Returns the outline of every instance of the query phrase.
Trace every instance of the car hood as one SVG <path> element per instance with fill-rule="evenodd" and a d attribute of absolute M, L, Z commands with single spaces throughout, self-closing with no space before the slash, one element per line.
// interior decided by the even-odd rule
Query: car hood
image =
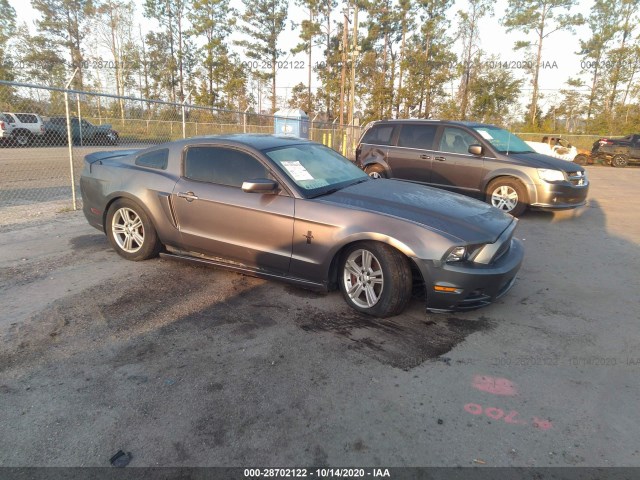
<path fill-rule="evenodd" d="M 583 170 L 580 166 L 572 162 L 555 158 L 550 156 L 535 152 L 529 152 L 525 153 L 509 153 L 508 158 L 518 160 L 524 165 L 536 168 L 546 168 L 567 171 L 572 171 Z"/>
<path fill-rule="evenodd" d="M 489 205 L 465 196 L 434 188 L 403 181 L 386 179 L 375 179 L 351 186 L 317 199 L 318 201 L 396 217 L 437 230 L 469 243 L 493 243 L 508 226 L 514 221 L 513 217 Z"/>

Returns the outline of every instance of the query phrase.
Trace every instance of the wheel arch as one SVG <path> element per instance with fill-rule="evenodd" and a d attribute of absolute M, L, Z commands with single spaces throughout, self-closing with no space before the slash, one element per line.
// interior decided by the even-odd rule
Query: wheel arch
<path fill-rule="evenodd" d="M 363 236 L 360 238 L 351 238 L 339 246 L 334 253 L 329 264 L 326 278 L 328 279 L 327 287 L 330 291 L 338 289 L 338 278 L 340 262 L 345 251 L 350 247 L 356 244 L 366 242 L 374 242 L 386 244 L 393 248 L 407 258 L 411 267 L 411 271 L 414 283 L 424 283 L 424 279 L 422 271 L 415 262 L 415 255 L 412 249 L 411 249 L 403 243 L 391 237 L 378 235 L 374 237 L 368 236 Z"/>
<path fill-rule="evenodd" d="M 537 192 L 533 180 L 527 175 L 517 170 L 504 170 L 492 172 L 492 175 L 485 178 L 481 186 L 481 191 L 486 196 L 489 185 L 493 182 L 500 179 L 504 180 L 506 179 L 518 181 L 523 185 L 527 194 L 527 203 L 530 204 L 537 202 Z"/>
<path fill-rule="evenodd" d="M 103 211 L 102 218 L 103 229 L 105 234 L 107 233 L 107 216 L 112 204 L 121 199 L 125 199 L 133 202 L 143 210 L 146 215 L 152 223 L 154 228 L 158 231 L 154 218 L 150 211 L 143 202 L 137 197 L 127 192 L 117 192 L 111 195 L 107 202 Z"/>

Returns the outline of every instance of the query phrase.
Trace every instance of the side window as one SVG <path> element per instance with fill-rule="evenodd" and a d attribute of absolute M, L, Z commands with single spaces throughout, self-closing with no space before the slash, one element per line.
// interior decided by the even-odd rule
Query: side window
<path fill-rule="evenodd" d="M 477 139 L 465 131 L 461 129 L 453 127 L 445 127 L 440 143 L 440 147 L 439 150 L 444 152 L 464 154 L 468 154 L 468 148 L 470 145 L 479 143 Z"/>
<path fill-rule="evenodd" d="M 390 145 L 393 131 L 393 125 L 381 125 L 377 126 L 373 126 L 368 130 L 363 138 L 361 143 L 364 143 L 378 145 Z"/>
<path fill-rule="evenodd" d="M 163 149 L 141 155 L 136 158 L 135 163 L 137 165 L 164 170 L 167 168 L 168 162 L 168 157 L 169 149 Z"/>
<path fill-rule="evenodd" d="M 16 114 L 21 123 L 37 123 L 37 121 L 35 115 L 29 114 Z"/>
<path fill-rule="evenodd" d="M 434 140 L 437 129 L 437 125 L 416 125 L 408 124 L 402 126 L 398 141 L 398 146 L 410 148 L 426 149 L 430 150 L 433 149 Z"/>
<path fill-rule="evenodd" d="M 229 148 L 204 146 L 206 147 L 188 147 L 185 158 L 185 177 L 194 180 L 237 187 L 241 187 L 244 181 L 251 179 L 268 177 L 268 173 L 265 167 L 255 158 L 243 152 Z"/>

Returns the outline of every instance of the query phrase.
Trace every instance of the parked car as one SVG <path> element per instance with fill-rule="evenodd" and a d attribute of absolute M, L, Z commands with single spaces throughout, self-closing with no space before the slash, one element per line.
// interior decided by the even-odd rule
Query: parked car
<path fill-rule="evenodd" d="M 630 163 L 635 163 L 640 162 L 640 134 L 632 134 L 624 137 L 612 138 L 601 138 L 594 143 L 591 154 L 593 158 L 603 161 L 615 167 L 625 167 Z"/>
<path fill-rule="evenodd" d="M 584 168 L 578 165 L 538 153 L 518 137 L 505 130 L 493 125 L 470 122 L 423 120 L 385 120 L 371 123 L 365 130 L 356 149 L 356 164 L 371 176 L 403 179 L 454 191 L 479 198 L 496 207 L 515 216 L 521 215 L 529 207 L 541 209 L 560 209 L 575 208 L 585 203 L 589 185 Z"/>
<path fill-rule="evenodd" d="M 77 117 L 71 117 L 71 131 L 74 144 L 91 145 L 117 145 L 119 140 L 119 136 L 110 124 L 95 125 L 84 119 L 79 120 Z M 62 116 L 55 116 L 50 118 L 48 122 L 45 122 L 45 137 L 48 144 L 66 144 L 68 138 L 66 117 Z"/>
<path fill-rule="evenodd" d="M 44 133 L 44 123 L 42 118 L 40 115 L 33 113 L 21 113 L 3 112 L 3 113 L 13 125 L 12 139 L 14 144 L 19 147 L 26 147 L 43 139 Z"/>
<path fill-rule="evenodd" d="M 159 254 L 225 268 L 260 277 L 275 278 L 320 290 L 340 289 L 348 305 L 361 312 L 383 317 L 401 313 L 410 298 L 413 285 L 419 283 L 426 290 L 426 307 L 433 311 L 465 310 L 487 305 L 506 293 L 514 282 L 523 257 L 522 245 L 513 237 L 517 219 L 474 199 L 407 182 L 371 179 L 347 159 L 323 145 L 297 138 L 266 135 L 227 135 L 185 139 L 141 150 L 98 152 L 86 155 L 80 182 L 84 213 L 89 223 L 106 234 L 115 251 L 128 260 L 145 260 Z"/>
<path fill-rule="evenodd" d="M 0 144 L 7 145 L 11 143 L 13 139 L 12 135 L 13 129 L 14 131 L 14 126 L 9 117 L 3 114 L 0 114 Z"/>

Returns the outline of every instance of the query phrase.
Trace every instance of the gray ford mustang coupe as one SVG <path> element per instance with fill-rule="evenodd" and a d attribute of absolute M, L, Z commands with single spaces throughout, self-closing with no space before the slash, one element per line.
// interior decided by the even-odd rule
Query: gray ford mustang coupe
<path fill-rule="evenodd" d="M 340 288 L 347 303 L 358 311 L 381 317 L 402 313 L 416 284 L 425 290 L 428 311 L 466 310 L 487 305 L 511 289 L 523 257 L 522 243 L 512 237 L 518 220 L 489 205 L 460 195 L 399 180 L 372 179 L 345 158 L 325 146 L 299 138 L 264 135 L 229 135 L 189 138 L 141 150 L 98 152 L 87 155 L 80 183 L 84 213 L 90 224 L 104 232 L 117 253 L 128 260 L 144 260 L 159 254 L 222 267 L 263 278 L 275 278 L 320 290 Z"/>

